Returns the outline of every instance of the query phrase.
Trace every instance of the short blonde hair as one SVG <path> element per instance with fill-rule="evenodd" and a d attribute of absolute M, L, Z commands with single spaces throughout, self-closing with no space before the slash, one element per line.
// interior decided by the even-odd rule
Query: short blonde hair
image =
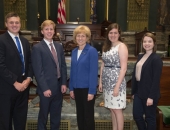
<path fill-rule="evenodd" d="M 85 34 L 87 38 L 87 42 L 89 43 L 91 38 L 91 32 L 89 28 L 90 27 L 88 27 L 84 25 L 79 25 L 81 26 L 76 27 L 73 32 L 73 40 L 76 44 L 77 43 L 76 40 L 76 38 L 77 34 L 82 33 L 84 33 Z"/>
<path fill-rule="evenodd" d="M 55 26 L 56 26 L 54 22 L 51 20 L 45 20 L 41 25 L 41 29 L 42 31 L 45 26 L 53 25 L 53 29 L 55 30 Z"/>

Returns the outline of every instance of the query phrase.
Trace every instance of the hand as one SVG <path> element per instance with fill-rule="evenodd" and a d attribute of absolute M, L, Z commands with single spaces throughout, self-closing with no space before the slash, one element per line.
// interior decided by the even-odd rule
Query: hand
<path fill-rule="evenodd" d="M 103 92 L 102 84 L 99 84 L 98 90 L 100 91 L 98 92 Z"/>
<path fill-rule="evenodd" d="M 29 85 L 31 81 L 31 80 L 32 79 L 28 78 L 26 79 L 21 83 L 24 85 L 24 89 L 23 87 L 24 91 Z"/>
<path fill-rule="evenodd" d="M 134 95 L 132 95 L 132 99 L 134 99 Z"/>
<path fill-rule="evenodd" d="M 70 91 L 70 96 L 73 100 L 74 98 L 75 100 L 74 91 Z"/>
<path fill-rule="evenodd" d="M 119 95 L 119 88 L 117 87 L 115 87 L 113 92 L 113 96 L 116 97 Z"/>
<path fill-rule="evenodd" d="M 23 84 L 16 81 L 14 84 L 13 84 L 16 89 L 20 92 L 24 91 L 24 85 Z"/>
<path fill-rule="evenodd" d="M 153 99 L 149 98 L 148 97 L 146 104 L 146 106 L 150 106 L 153 105 Z"/>
<path fill-rule="evenodd" d="M 64 93 L 65 93 L 67 89 L 66 85 L 62 85 L 61 88 L 61 92 Z"/>
<path fill-rule="evenodd" d="M 94 97 L 94 95 L 90 94 L 88 94 L 88 99 L 87 100 L 89 101 L 93 99 Z"/>
<path fill-rule="evenodd" d="M 51 94 L 51 90 L 47 90 L 43 92 L 44 96 L 47 97 L 51 97 L 52 93 Z"/>

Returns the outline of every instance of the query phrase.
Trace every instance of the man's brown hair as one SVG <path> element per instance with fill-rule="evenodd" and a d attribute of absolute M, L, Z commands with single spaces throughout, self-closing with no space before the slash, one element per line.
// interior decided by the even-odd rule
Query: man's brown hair
<path fill-rule="evenodd" d="M 19 17 L 20 18 L 18 14 L 14 12 L 12 12 L 8 13 L 5 17 L 5 22 L 7 22 L 7 19 L 13 17 Z"/>

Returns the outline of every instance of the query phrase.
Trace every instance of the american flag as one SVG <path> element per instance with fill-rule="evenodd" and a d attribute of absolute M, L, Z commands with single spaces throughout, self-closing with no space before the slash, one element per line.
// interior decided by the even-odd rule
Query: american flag
<path fill-rule="evenodd" d="M 58 24 L 62 24 L 66 23 L 66 17 L 65 4 L 65 0 L 58 0 L 58 13 L 57 20 Z"/>

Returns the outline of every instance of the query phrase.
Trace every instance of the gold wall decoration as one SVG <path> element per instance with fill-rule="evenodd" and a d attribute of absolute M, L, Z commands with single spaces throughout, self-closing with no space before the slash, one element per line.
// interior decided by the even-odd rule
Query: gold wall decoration
<path fill-rule="evenodd" d="M 150 0 L 128 0 L 128 6 L 127 15 L 127 19 L 128 31 L 143 31 L 145 27 L 148 28 L 149 14 L 149 8 Z M 138 2 L 140 2 L 140 6 L 139 4 Z"/>
<path fill-rule="evenodd" d="M 66 21 L 69 22 L 70 18 L 69 12 L 70 10 L 70 0 L 66 0 L 66 4 L 65 2 L 66 8 L 65 6 L 66 10 Z"/>
<path fill-rule="evenodd" d="M 27 13 L 26 8 L 26 0 L 3 0 L 4 6 L 4 16 L 10 12 L 14 12 L 18 13 L 21 19 L 21 27 L 22 31 L 24 29 L 26 29 L 26 24 L 27 20 L 26 17 L 27 17 L 26 13 L 27 15 L 26 11 Z"/>
<path fill-rule="evenodd" d="M 108 20 L 109 10 L 109 0 L 106 0 L 106 8 L 105 6 L 106 10 L 105 14 L 106 20 Z"/>
<path fill-rule="evenodd" d="M 136 2 L 137 2 L 139 6 L 143 6 L 144 4 L 144 0 L 136 0 Z"/>
<path fill-rule="evenodd" d="M 90 22 L 90 0 L 86 0 L 85 3 L 85 13 L 86 11 L 85 16 L 85 22 Z"/>

